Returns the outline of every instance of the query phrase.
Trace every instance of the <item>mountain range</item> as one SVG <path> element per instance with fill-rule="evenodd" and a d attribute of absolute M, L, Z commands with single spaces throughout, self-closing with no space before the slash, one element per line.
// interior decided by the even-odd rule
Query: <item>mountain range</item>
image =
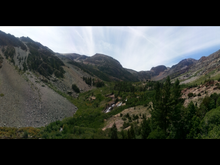
<path fill-rule="evenodd" d="M 173 80 L 177 78 L 183 83 L 191 82 L 204 75 L 213 73 L 217 74 L 220 68 L 220 50 L 206 57 L 204 56 L 197 60 L 190 58 L 181 60 L 179 63 L 170 67 L 163 65 L 153 67 L 148 71 L 136 71 L 122 66 L 118 60 L 106 55 L 97 53 L 92 56 L 82 55 L 75 53 L 64 54 L 55 52 L 38 42 L 34 41 L 28 37 L 17 37 L 0 31 L 0 100 L 1 104 L 0 109 L 0 126 L 12 126 L 21 127 L 28 126 L 39 127 L 56 120 L 71 116 L 76 112 L 77 108 L 76 106 L 54 91 L 55 90 L 67 94 L 73 97 L 79 96 L 72 88 L 72 84 L 76 84 L 81 92 L 88 91 L 96 87 L 87 84 L 82 77 L 90 77 L 98 81 L 128 81 L 132 82 L 143 81 L 163 81 L 168 75 Z"/>

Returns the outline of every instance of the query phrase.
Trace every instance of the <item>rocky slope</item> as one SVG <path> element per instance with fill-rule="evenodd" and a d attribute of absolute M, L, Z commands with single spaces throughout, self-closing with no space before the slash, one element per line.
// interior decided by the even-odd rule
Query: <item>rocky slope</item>
<path fill-rule="evenodd" d="M 186 59 L 184 59 L 179 62 L 178 64 L 174 65 L 170 68 L 167 68 L 162 71 L 157 75 L 156 76 L 152 76 L 151 79 L 157 81 L 157 80 L 161 80 L 167 77 L 168 76 L 170 76 L 171 79 L 175 78 L 180 75 L 189 71 L 190 67 L 192 67 L 197 61 L 197 60 L 190 58 Z"/>
<path fill-rule="evenodd" d="M 37 127 L 43 126 L 51 122 L 71 116 L 77 111 L 77 107 L 75 106 L 66 99 L 48 87 L 46 82 L 50 83 L 55 88 L 62 92 L 70 94 L 75 98 L 79 95 L 73 91 L 72 84 L 76 84 L 82 91 L 80 92 L 89 90 L 93 88 L 88 86 L 82 79 L 83 76 L 88 76 L 88 74 L 76 67 L 74 67 L 57 57 L 53 51 L 39 43 L 34 41 L 27 37 L 16 38 L 14 36 L 0 31 L 0 104 L 0 118 L 1 116 L 0 126 L 20 127 L 24 127 L 28 126 Z"/>
<path fill-rule="evenodd" d="M 198 108 L 199 107 L 202 101 L 206 96 L 210 96 L 211 94 L 215 93 L 219 94 L 220 92 L 220 83 L 216 80 L 214 81 L 207 82 L 204 84 L 202 84 L 197 87 L 187 88 L 183 89 L 182 92 L 182 98 L 185 99 L 184 105 L 186 108 L 191 101 L 195 104 L 197 103 Z M 191 93 L 194 95 L 191 97 L 189 97 L 188 94 Z"/>
<path fill-rule="evenodd" d="M 0 103 L 0 126 L 17 127 L 25 127 L 29 126 L 36 127 L 44 126 L 49 123 L 54 121 L 63 119 L 65 117 L 72 116 L 78 108 L 63 97 L 55 92 L 44 84 L 40 79 L 30 72 L 27 72 L 23 74 L 19 74 L 18 70 L 15 70 L 15 66 L 7 60 L 3 59 L 2 68 L 0 68 Z"/>
<path fill-rule="evenodd" d="M 152 67 L 150 71 L 141 71 L 139 72 L 129 69 L 126 70 L 130 72 L 130 73 L 137 77 L 139 81 L 143 81 L 150 80 L 156 81 L 161 80 L 169 76 L 172 78 L 174 78 L 178 76 L 183 73 L 188 72 L 189 68 L 195 63 L 196 63 L 196 60 L 191 58 L 188 59 L 185 59 L 179 62 L 178 64 L 174 65 L 170 68 L 163 65 L 155 66 L 157 67 Z"/>

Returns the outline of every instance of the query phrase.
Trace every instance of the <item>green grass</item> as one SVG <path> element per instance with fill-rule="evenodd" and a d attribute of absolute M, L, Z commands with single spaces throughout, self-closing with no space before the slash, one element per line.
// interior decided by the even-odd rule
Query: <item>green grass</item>
<path fill-rule="evenodd" d="M 198 70 L 195 74 L 191 76 L 186 79 L 183 79 L 179 81 L 181 82 L 185 81 L 193 77 L 197 76 L 197 75 L 201 70 L 202 69 Z M 183 75 L 191 73 L 192 71 L 188 72 L 187 72 L 179 76 L 178 79 L 180 76 L 184 76 Z"/>
<path fill-rule="evenodd" d="M 101 112 L 105 109 L 107 103 L 112 100 L 104 96 L 113 92 L 117 95 L 118 91 L 113 90 L 115 83 L 113 82 L 105 82 L 106 85 L 100 88 L 95 88 L 89 91 L 85 92 L 79 94 L 78 98 L 74 98 L 70 96 L 66 93 L 60 91 L 54 86 L 50 83 L 46 83 L 48 87 L 49 87 L 59 94 L 67 99 L 72 103 L 78 108 L 76 112 L 72 117 L 68 117 L 60 121 L 53 122 L 42 128 L 41 131 L 42 138 L 57 139 L 94 139 L 92 138 L 99 139 L 107 139 L 109 138 L 108 134 L 110 129 L 106 129 L 105 131 L 100 130 L 104 127 L 104 119 L 107 119 L 121 112 L 125 109 L 138 105 L 143 105 L 147 102 L 152 98 L 153 91 L 141 92 L 134 92 L 136 93 L 128 92 L 121 92 L 119 96 L 123 98 L 129 98 L 125 106 L 121 106 L 114 109 L 108 113 Z M 94 96 L 97 98 L 94 100 L 89 100 L 90 96 Z M 142 99 L 135 98 L 138 94 Z M 59 131 L 61 127 L 64 128 L 62 132 Z"/>
<path fill-rule="evenodd" d="M 213 78 L 211 79 L 218 80 L 220 78 L 220 73 L 216 75 L 210 78 Z"/>
<path fill-rule="evenodd" d="M 196 85 L 194 84 L 201 85 L 199 84 L 204 83 L 204 81 L 209 79 L 209 75 L 211 79 L 218 80 L 216 79 L 220 78 L 220 75 L 219 74 L 213 77 L 210 76 L 213 75 L 216 71 L 216 69 L 212 71 L 205 75 L 203 75 L 199 78 L 193 81 L 194 82 L 186 83 L 189 85 Z"/>

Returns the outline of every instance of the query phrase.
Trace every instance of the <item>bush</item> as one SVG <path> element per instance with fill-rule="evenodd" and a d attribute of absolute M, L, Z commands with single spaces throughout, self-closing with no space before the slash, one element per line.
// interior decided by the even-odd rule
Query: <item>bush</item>
<path fill-rule="evenodd" d="M 24 131 L 23 138 L 26 138 L 24 139 L 28 138 L 28 132 L 26 131 Z"/>
<path fill-rule="evenodd" d="M 215 125 L 212 130 L 209 131 L 207 136 L 203 136 L 202 139 L 220 139 L 220 126 L 217 126 Z"/>
<path fill-rule="evenodd" d="M 130 126 L 130 124 L 125 122 L 123 124 L 123 129 L 128 128 L 126 127 Z"/>
<path fill-rule="evenodd" d="M 214 129 L 215 126 L 219 126 L 220 124 L 220 107 L 215 108 L 217 109 L 212 109 L 211 111 L 207 112 L 205 116 L 201 122 L 202 132 L 203 135 L 207 135 L 208 132 Z"/>
<path fill-rule="evenodd" d="M 44 139 L 48 139 L 49 137 L 47 133 L 43 133 L 42 138 Z"/>
<path fill-rule="evenodd" d="M 126 117 L 124 115 L 122 118 L 123 121 L 126 121 Z"/>
<path fill-rule="evenodd" d="M 2 93 L 0 95 L 2 97 L 5 95 Z"/>
<path fill-rule="evenodd" d="M 188 96 L 189 98 L 194 96 L 193 93 L 189 93 Z"/>
<path fill-rule="evenodd" d="M 130 117 L 128 112 L 125 116 L 125 117 L 129 118 Z"/>
<path fill-rule="evenodd" d="M 200 92 L 198 95 L 199 96 L 201 96 Z"/>
<path fill-rule="evenodd" d="M 80 91 L 78 87 L 74 84 L 73 83 L 72 88 L 76 93 L 80 93 Z"/>
<path fill-rule="evenodd" d="M 156 128 L 158 129 L 156 129 L 150 133 L 148 137 L 146 138 L 149 139 L 166 139 L 166 136 L 163 130 L 158 127 Z"/>

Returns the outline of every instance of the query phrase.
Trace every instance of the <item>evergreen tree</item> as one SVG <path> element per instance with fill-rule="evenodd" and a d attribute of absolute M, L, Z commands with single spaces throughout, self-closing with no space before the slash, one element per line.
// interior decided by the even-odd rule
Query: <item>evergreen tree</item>
<path fill-rule="evenodd" d="M 208 108 L 209 110 L 217 108 L 216 107 L 215 100 L 213 99 L 212 98 L 208 106 Z"/>
<path fill-rule="evenodd" d="M 217 93 L 214 93 L 209 96 L 213 99 L 214 99 L 215 105 L 216 105 L 217 100 L 219 96 L 218 95 Z"/>
<path fill-rule="evenodd" d="M 216 102 L 216 107 L 220 106 L 220 98 L 219 96 Z"/>
<path fill-rule="evenodd" d="M 118 139 L 117 132 L 117 128 L 115 123 L 114 123 L 111 129 L 110 134 L 110 138 L 113 139 Z"/>
<path fill-rule="evenodd" d="M 147 138 L 150 133 L 151 132 L 149 118 L 147 121 L 146 118 L 144 118 L 143 122 L 141 124 L 141 133 L 142 139 L 147 139 Z"/>
<path fill-rule="evenodd" d="M 28 132 L 26 131 L 24 131 L 23 138 L 27 139 L 28 137 Z"/>
<path fill-rule="evenodd" d="M 153 102 L 153 108 L 151 112 L 152 126 L 153 129 L 156 129 L 157 125 L 163 125 L 162 120 L 163 119 L 162 116 L 162 107 L 161 92 L 160 86 L 161 86 L 159 82 L 156 82 L 155 87 L 155 94 Z M 141 114 L 138 115 L 141 116 Z"/>
<path fill-rule="evenodd" d="M 126 139 L 126 135 L 124 131 L 124 130 L 121 131 L 122 139 Z"/>
<path fill-rule="evenodd" d="M 191 124 L 192 122 L 191 128 L 189 132 L 189 134 L 187 134 L 186 138 L 189 139 L 193 139 L 198 138 L 198 134 L 200 133 L 200 125 L 201 119 L 198 117 L 194 115 L 192 119 L 191 120 Z"/>
<path fill-rule="evenodd" d="M 127 135 L 128 139 L 132 139 L 132 135 L 131 134 L 130 129 L 127 130 Z"/>
<path fill-rule="evenodd" d="M 154 110 L 152 112 L 152 118 L 154 119 L 154 123 L 164 130 L 165 133 L 167 130 L 168 124 L 169 126 L 168 115 L 169 111 L 170 107 L 169 108 L 170 104 L 169 102 L 170 100 L 170 90 L 171 84 L 169 76 L 168 76 L 165 83 L 163 88 L 160 91 L 159 85 L 157 82 L 155 89 L 156 87 L 156 93 L 154 101 L 154 106 L 155 104 Z"/>
<path fill-rule="evenodd" d="M 181 101 L 182 103 L 181 94 L 181 88 L 180 90 L 179 80 L 177 79 L 174 84 L 173 87 L 171 96 L 170 105 L 170 112 L 168 116 L 168 117 L 170 120 L 170 124 L 171 124 L 176 128 L 180 127 L 178 125 L 178 124 L 181 119 Z"/>
<path fill-rule="evenodd" d="M 131 139 L 135 139 L 135 134 L 133 126 L 133 124 L 131 124 L 130 132 L 131 134 Z"/>
<path fill-rule="evenodd" d="M 181 118 L 180 112 L 181 108 L 181 100 L 180 95 L 181 97 L 181 92 L 178 78 L 175 82 L 172 88 L 171 87 L 170 77 L 168 76 L 163 86 L 161 83 L 160 85 L 158 81 L 155 86 L 155 96 L 153 101 L 153 105 L 154 109 L 151 111 L 152 119 L 152 125 L 153 129 L 157 128 L 157 126 L 163 130 L 163 131 L 166 135 L 167 136 L 169 132 L 168 128 L 170 127 L 177 128 L 179 122 Z"/>
<path fill-rule="evenodd" d="M 195 123 L 194 124 L 193 117 L 197 116 L 196 115 L 196 107 L 195 107 L 193 102 L 191 101 L 188 106 L 185 110 L 185 114 L 184 112 L 183 117 L 180 121 L 178 125 L 178 129 L 176 129 L 176 134 L 174 138 L 183 139 L 187 138 L 187 136 L 190 132 L 193 127 L 193 126 Z M 192 131 L 192 132 L 190 136 L 190 137 L 194 136 L 195 132 L 196 131 Z"/>

